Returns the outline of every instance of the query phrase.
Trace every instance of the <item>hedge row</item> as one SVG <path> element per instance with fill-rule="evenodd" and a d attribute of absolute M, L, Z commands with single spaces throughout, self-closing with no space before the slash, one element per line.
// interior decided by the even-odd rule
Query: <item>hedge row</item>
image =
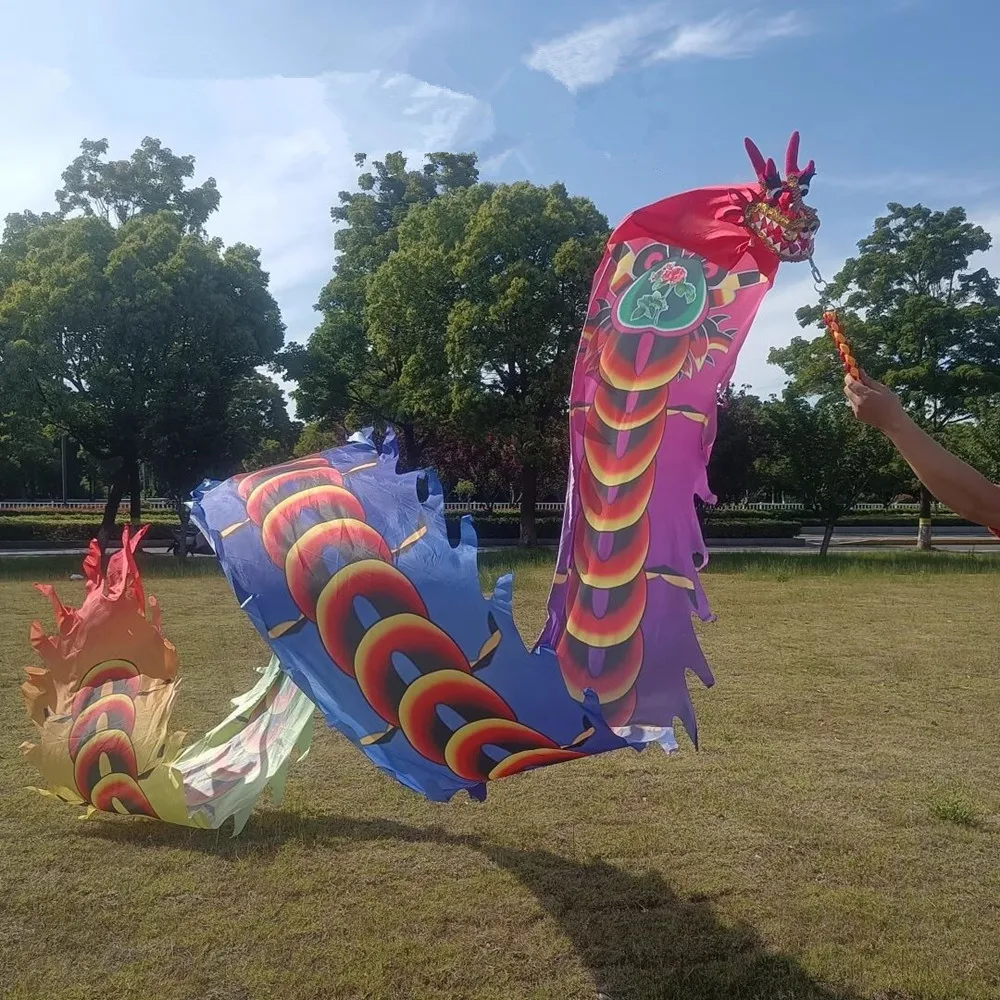
<path fill-rule="evenodd" d="M 704 521 L 733 520 L 745 521 L 758 520 L 786 520 L 793 518 L 808 526 L 823 526 L 824 522 L 801 511 L 785 510 L 717 510 L 707 509 L 704 513 Z M 900 512 L 887 510 L 846 516 L 838 520 L 837 525 L 844 527 L 883 527 L 916 525 L 919 514 L 915 511 Z M 969 526 L 970 522 L 964 520 L 951 513 L 933 513 L 933 520 L 935 524 L 943 526 Z"/>
<path fill-rule="evenodd" d="M 4 518 L 0 522 L 0 542 L 59 541 L 65 542 L 86 540 L 97 535 L 99 520 L 78 517 L 43 517 Z M 799 522 L 769 520 L 747 521 L 723 520 L 706 522 L 704 533 L 706 538 L 794 538 L 802 527 Z M 480 539 L 496 541 L 517 540 L 520 532 L 519 520 L 515 515 L 485 516 L 476 515 L 472 519 Z M 150 522 L 147 538 L 156 541 L 171 541 L 177 526 L 177 520 L 159 520 Z M 559 539 L 561 530 L 561 518 L 545 517 L 537 520 L 537 534 L 540 541 L 555 541 Z M 447 517 L 449 533 L 453 538 L 458 536 L 460 515 Z M 116 525 L 112 540 L 119 539 L 122 525 Z"/>
<path fill-rule="evenodd" d="M 808 526 L 822 526 L 822 521 L 797 511 L 744 509 L 740 510 L 715 510 L 708 508 L 703 511 L 704 523 L 737 522 L 786 522 L 794 520 Z M 56 524 L 69 523 L 87 526 L 97 523 L 100 518 L 93 512 L 38 508 L 21 511 L 0 510 L 0 528 L 13 522 Z M 841 527 L 883 527 L 916 525 L 917 512 L 895 512 L 885 511 L 847 516 L 837 522 Z M 176 515 L 170 512 L 156 511 L 143 514 L 143 523 L 174 525 L 178 523 Z M 478 520 L 485 518 L 491 523 L 519 522 L 517 513 L 490 513 L 472 511 L 472 516 Z M 950 514 L 934 514 L 934 523 L 943 526 L 970 526 L 969 522 Z M 559 524 L 562 515 L 546 514 L 538 516 L 539 523 L 553 521 Z M 447 517 L 457 519 L 464 515 L 462 511 L 447 511 Z"/>
<path fill-rule="evenodd" d="M 84 541 L 96 536 L 100 527 L 100 521 L 92 519 L 50 518 L 5 518 L 0 521 L 0 542 L 52 541 Z M 170 541 L 179 525 L 177 519 L 167 522 L 143 522 L 151 524 L 146 535 L 146 539 Z M 122 524 L 117 524 L 109 540 L 116 541 L 120 539 Z"/>
<path fill-rule="evenodd" d="M 704 523 L 703 534 L 706 539 L 719 538 L 739 539 L 744 538 L 759 538 L 788 539 L 795 538 L 801 531 L 802 525 L 799 521 L 776 520 L 755 521 L 725 520 L 714 521 L 709 520 Z"/>
<path fill-rule="evenodd" d="M 916 529 L 919 518 L 915 511 L 911 514 L 893 515 L 864 515 L 845 517 L 837 521 L 837 526 L 844 528 L 874 528 L 897 527 L 912 527 Z M 934 525 L 941 527 L 974 527 L 974 523 L 951 514 L 934 514 L 932 518 Z M 802 522 L 804 526 L 813 527 L 823 527 L 825 522 L 818 519 L 803 517 Z"/>
<path fill-rule="evenodd" d="M 734 520 L 707 521 L 704 526 L 704 537 L 709 538 L 795 538 L 801 530 L 801 523 L 796 521 L 760 520 L 756 521 Z M 479 538 L 485 540 L 506 541 L 519 539 L 520 523 L 516 515 L 482 515 L 472 514 L 472 520 Z M 537 538 L 542 541 L 554 541 L 559 539 L 562 525 L 561 519 L 547 517 L 536 520 Z M 461 515 L 448 516 L 449 535 L 454 538 L 458 536 L 458 525 Z"/>
<path fill-rule="evenodd" d="M 706 507 L 701 515 L 706 525 L 727 522 L 744 524 L 750 522 L 788 522 L 795 521 L 809 527 L 824 526 L 825 522 L 820 519 L 808 516 L 804 511 L 754 509 L 718 510 Z M 844 527 L 899 527 L 916 526 L 918 518 L 917 512 L 898 512 L 886 511 L 846 516 L 838 520 L 838 525 Z M 935 524 L 941 526 L 970 526 L 971 522 L 966 521 L 950 513 L 935 513 L 932 518 Z M 519 520 L 516 513 L 488 513 L 472 511 L 471 516 L 477 520 L 484 517 L 494 521 Z M 461 511 L 448 511 L 448 517 L 462 517 Z M 542 519 L 548 519 L 552 515 L 545 515 Z"/>

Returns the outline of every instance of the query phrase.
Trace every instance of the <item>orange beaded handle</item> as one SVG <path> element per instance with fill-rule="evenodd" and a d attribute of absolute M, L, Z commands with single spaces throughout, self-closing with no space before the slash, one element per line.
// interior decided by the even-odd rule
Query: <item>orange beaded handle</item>
<path fill-rule="evenodd" d="M 846 372 L 856 379 L 860 378 L 858 366 L 853 356 L 850 345 L 843 331 L 836 313 L 831 310 L 823 314 L 823 320 L 836 346 Z"/>

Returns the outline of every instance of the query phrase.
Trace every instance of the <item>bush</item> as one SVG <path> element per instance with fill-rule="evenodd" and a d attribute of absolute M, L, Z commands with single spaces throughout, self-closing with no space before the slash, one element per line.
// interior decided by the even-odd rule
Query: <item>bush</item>
<path fill-rule="evenodd" d="M 481 512 L 472 512 L 471 516 L 478 538 L 482 541 L 516 541 L 520 536 L 520 517 L 516 514 L 488 514 Z M 561 531 L 562 521 L 561 517 L 548 516 L 536 518 L 537 536 L 539 541 L 558 541 Z M 448 512 L 446 519 L 449 537 L 454 541 L 459 537 L 459 527 L 463 512 Z"/>
<path fill-rule="evenodd" d="M 103 511 L 96 508 L 83 510 L 70 507 L 29 507 L 0 508 L 0 520 L 6 517 L 13 517 L 82 518 L 89 521 L 100 520 Z M 176 514 L 172 511 L 159 509 L 150 511 L 143 508 L 142 515 L 144 520 L 155 520 L 163 518 L 176 518 Z M 119 520 L 128 517 L 127 511 L 123 508 L 118 515 Z"/>
<path fill-rule="evenodd" d="M 86 541 L 96 536 L 100 526 L 100 519 L 85 515 L 56 517 L 44 515 L 34 516 L 7 517 L 0 519 L 0 542 L 61 541 L 65 542 Z M 171 540 L 174 532 L 179 526 L 179 520 L 175 517 L 168 519 L 144 519 L 144 523 L 151 524 L 146 536 L 150 540 Z M 116 541 L 120 539 L 122 524 L 118 523 L 110 539 Z"/>
<path fill-rule="evenodd" d="M 801 522 L 784 520 L 725 520 L 716 521 L 708 520 L 704 523 L 703 534 L 706 539 L 718 538 L 739 539 L 763 538 L 780 539 L 793 539 L 800 533 L 802 526 Z"/>
<path fill-rule="evenodd" d="M 777 538 L 788 539 L 796 537 L 802 528 L 799 521 L 765 519 L 734 520 L 726 519 L 716 520 L 708 519 L 704 526 L 705 538 Z M 487 514 L 473 512 L 471 516 L 479 539 L 484 542 L 518 540 L 520 533 L 520 521 L 516 514 Z M 537 534 L 539 541 L 559 541 L 562 523 L 561 517 L 547 516 L 536 519 Z M 450 538 L 458 539 L 461 512 L 449 512 L 447 518 Z"/>
<path fill-rule="evenodd" d="M 457 501 L 463 501 L 467 503 L 474 499 L 477 490 L 475 484 L 468 480 L 463 479 L 456 484 L 452 492 Z"/>
<path fill-rule="evenodd" d="M 720 510 L 706 508 L 703 513 L 703 523 L 735 521 L 784 521 L 794 519 L 809 527 L 825 527 L 823 520 L 810 516 L 806 511 L 782 510 L 760 510 L 754 509 Z M 902 527 L 917 526 L 918 512 L 903 512 L 887 511 L 848 515 L 837 521 L 839 527 Z M 971 526 L 971 522 L 962 519 L 951 513 L 936 513 L 932 515 L 935 524 L 941 526 Z"/>

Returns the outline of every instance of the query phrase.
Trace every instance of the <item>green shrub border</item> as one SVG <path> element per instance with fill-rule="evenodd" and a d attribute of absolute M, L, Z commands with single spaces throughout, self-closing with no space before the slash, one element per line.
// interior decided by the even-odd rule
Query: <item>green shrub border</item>
<path fill-rule="evenodd" d="M 0 542 L 58 542 L 85 541 L 97 535 L 100 524 L 99 519 L 83 514 L 45 514 L 0 517 Z M 776 519 L 724 519 L 708 518 L 704 526 L 705 538 L 794 538 L 801 530 L 802 522 Z M 478 537 L 488 541 L 511 541 L 519 539 L 520 523 L 517 514 L 486 515 L 474 512 L 472 518 Z M 171 542 L 179 525 L 176 517 L 154 514 L 142 520 L 150 526 L 146 536 L 149 541 Z M 561 535 L 562 517 L 544 516 L 536 520 L 539 541 L 557 541 Z M 462 512 L 449 512 L 446 519 L 450 537 L 457 540 Z M 119 541 L 122 526 L 119 522 L 110 540 Z"/>

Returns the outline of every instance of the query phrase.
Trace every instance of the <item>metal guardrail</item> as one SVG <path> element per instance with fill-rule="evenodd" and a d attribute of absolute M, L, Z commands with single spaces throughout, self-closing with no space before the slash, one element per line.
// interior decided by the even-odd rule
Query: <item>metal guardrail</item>
<path fill-rule="evenodd" d="M 477 501 L 468 503 L 454 502 L 448 502 L 444 504 L 445 510 L 502 513 L 520 513 L 520 504 L 498 503 L 492 505 Z M 565 505 L 561 502 L 545 502 L 536 504 L 536 513 L 562 513 Z"/>
<path fill-rule="evenodd" d="M 734 511 L 753 510 L 800 511 L 805 509 L 804 504 L 789 502 L 756 502 L 740 505 L 721 505 L 716 509 L 726 511 Z M 886 505 L 875 503 L 858 503 L 852 508 L 852 512 L 859 513 L 878 513 L 895 511 L 902 512 L 920 512 L 920 503 L 894 503 Z M 944 513 L 948 510 L 941 505 L 936 503 L 932 505 L 932 511 Z"/>
<path fill-rule="evenodd" d="M 0 500 L 0 510 L 70 510 L 103 512 L 106 502 L 99 500 L 71 500 L 64 501 L 58 500 Z M 175 508 L 174 502 L 161 498 L 143 499 L 142 506 L 143 511 L 165 511 L 172 512 Z M 119 504 L 119 513 L 130 513 L 130 502 L 126 500 Z"/>

